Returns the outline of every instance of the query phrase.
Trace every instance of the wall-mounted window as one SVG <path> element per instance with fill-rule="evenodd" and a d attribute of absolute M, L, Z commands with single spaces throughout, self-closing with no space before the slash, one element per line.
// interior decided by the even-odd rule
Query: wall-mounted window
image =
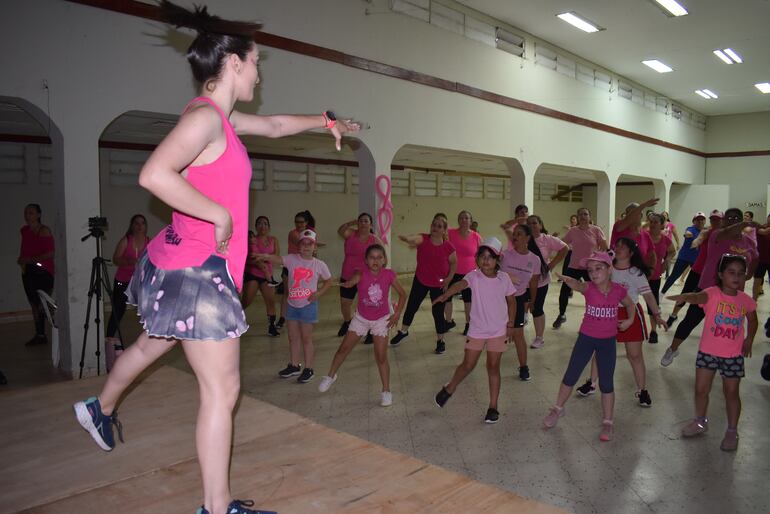
<path fill-rule="evenodd" d="M 445 197 L 453 197 L 458 198 L 462 196 L 462 177 L 453 175 L 443 175 L 441 183 L 441 192 L 440 196 Z"/>
<path fill-rule="evenodd" d="M 257 159 L 252 158 L 250 161 L 252 169 L 252 176 L 249 189 L 257 191 L 266 191 L 265 170 L 265 160 Z"/>
<path fill-rule="evenodd" d="M 1 142 L 0 145 L 0 183 L 5 184 L 23 184 L 27 182 L 26 170 L 25 147 L 21 144 Z"/>
<path fill-rule="evenodd" d="M 484 178 L 485 192 L 485 198 L 492 199 L 505 199 L 505 180 L 501 178 L 500 179 L 487 177 Z"/>
<path fill-rule="evenodd" d="M 53 169 L 52 146 L 48 144 L 39 145 L 38 155 L 39 183 L 45 185 L 50 185 L 53 181 Z"/>
<path fill-rule="evenodd" d="M 108 150 L 109 168 L 109 184 L 113 186 L 126 187 L 136 186 L 138 182 L 139 173 L 142 167 L 150 155 L 150 152 L 133 150 L 124 150 L 112 149 Z"/>
<path fill-rule="evenodd" d="M 346 172 L 345 168 L 341 166 L 323 165 L 317 165 L 314 167 L 315 187 L 315 192 L 338 193 L 345 193 L 346 187 Z"/>
<path fill-rule="evenodd" d="M 308 164 L 282 161 L 272 161 L 273 165 L 273 190 L 280 191 L 307 192 L 309 188 L 308 185 Z"/>
<path fill-rule="evenodd" d="M 391 170 L 391 192 L 392 196 L 409 196 L 410 192 L 410 175 L 408 171 L 404 170 Z"/>
<path fill-rule="evenodd" d="M 434 173 L 414 172 L 415 196 L 429 197 L 433 197 L 437 196 L 438 188 L 438 175 Z"/>
<path fill-rule="evenodd" d="M 484 182 L 482 177 L 465 176 L 462 180 L 463 182 L 463 191 L 462 196 L 465 198 L 484 198 Z"/>

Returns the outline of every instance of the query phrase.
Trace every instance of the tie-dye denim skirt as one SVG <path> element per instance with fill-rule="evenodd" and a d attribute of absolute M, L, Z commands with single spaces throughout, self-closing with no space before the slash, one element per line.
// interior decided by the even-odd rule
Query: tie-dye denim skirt
<path fill-rule="evenodd" d="M 146 251 L 138 262 L 126 292 L 128 303 L 136 306 L 143 328 L 150 336 L 183 340 L 221 340 L 239 337 L 249 329 L 240 301 L 237 289 L 228 271 L 225 259 L 215 255 L 210 256 L 202 265 L 173 270 L 158 269 L 150 260 Z"/>

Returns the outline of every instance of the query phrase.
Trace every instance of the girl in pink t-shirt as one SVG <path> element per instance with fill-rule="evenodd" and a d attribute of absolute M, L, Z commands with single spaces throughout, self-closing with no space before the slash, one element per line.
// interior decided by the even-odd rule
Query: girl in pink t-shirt
<path fill-rule="evenodd" d="M 512 247 L 503 251 L 501 259 L 501 270 L 509 274 L 516 286 L 516 301 L 517 305 L 516 316 L 514 323 L 513 336 L 519 362 L 519 378 L 523 381 L 531 380 L 530 371 L 527 364 L 527 344 L 523 329 L 525 316 L 533 304 L 530 300 L 536 298 L 540 275 L 548 273 L 548 268 L 538 247 L 532 236 L 532 231 L 528 225 L 515 225 L 508 233 Z"/>
<path fill-rule="evenodd" d="M 536 349 L 544 345 L 544 333 L 546 320 L 543 308 L 551 280 L 550 272 L 565 258 L 569 250 L 569 246 L 559 238 L 548 234 L 540 217 L 534 214 L 529 216 L 527 222 L 532 231 L 533 237 L 548 267 L 548 272 L 541 274 L 534 302 L 531 308 L 536 335 L 532 342 L 531 347 Z"/>
<path fill-rule="evenodd" d="M 708 428 L 707 410 L 710 391 L 717 369 L 722 377 L 728 423 L 727 429 L 720 447 L 723 451 L 734 451 L 738 444 L 737 427 L 741 410 L 739 391 L 740 380 L 744 375 L 744 357 L 751 357 L 752 347 L 758 324 L 755 301 L 744 292 L 747 264 L 744 256 L 725 254 L 719 261 L 717 285 L 709 287 L 700 292 L 668 296 L 669 299 L 698 305 L 704 310 L 706 322 L 702 334 L 696 360 L 695 401 L 695 418 L 681 430 L 683 437 L 692 437 L 706 432 Z M 744 333 L 744 320 L 748 320 L 748 334 Z"/>
<path fill-rule="evenodd" d="M 585 298 L 585 313 L 571 357 L 558 392 L 556 403 L 542 422 L 546 428 L 553 428 L 564 413 L 564 406 L 569 397 L 583 370 L 595 352 L 599 373 L 599 386 L 602 393 L 602 405 L 603 415 L 602 428 L 599 437 L 601 441 L 610 441 L 613 435 L 614 387 L 614 372 L 616 360 L 616 332 L 628 330 L 634 320 L 635 306 L 622 286 L 611 281 L 612 273 L 612 257 L 606 252 L 595 252 L 582 263 L 587 269 L 590 282 L 582 282 L 571 277 L 560 276 L 568 286 L 583 294 Z M 626 310 L 628 318 L 622 321 L 618 320 L 618 309 L 621 304 Z"/>
<path fill-rule="evenodd" d="M 508 273 L 500 271 L 500 260 L 502 245 L 496 238 L 488 238 L 483 241 L 478 250 L 476 259 L 478 268 L 468 273 L 433 302 L 439 304 L 465 288 L 473 289 L 473 300 L 468 334 L 463 361 L 456 369 L 452 378 L 435 396 L 436 405 L 443 407 L 459 385 L 474 369 L 483 350 L 487 350 L 487 367 L 490 401 L 485 419 L 485 423 L 495 423 L 499 420 L 498 401 L 501 380 L 500 367 L 503 352 L 507 349 L 506 341 L 512 334 L 516 313 L 515 288 Z"/>
<path fill-rule="evenodd" d="M 481 236 L 471 228 L 473 220 L 470 212 L 463 210 L 458 215 L 458 228 L 448 228 L 448 240 L 455 247 L 457 260 L 457 268 L 450 286 L 462 279 L 464 275 L 477 268 L 475 257 L 481 243 Z M 461 296 L 464 304 L 465 314 L 465 324 L 463 335 L 468 335 L 472 297 L 471 288 L 466 288 L 461 291 Z M 448 331 L 456 326 L 452 313 L 453 307 L 452 301 L 446 301 L 444 312 Z"/>
<path fill-rule="evenodd" d="M 394 271 L 386 268 L 387 259 L 384 247 L 379 244 L 372 244 L 365 250 L 365 268 L 356 270 L 348 280 L 340 283 L 340 287 L 357 288 L 360 293 L 356 312 L 350 322 L 343 340 L 333 358 L 328 374 L 323 377 L 319 385 L 319 392 L 326 392 L 338 378 L 337 372 L 347 357 L 361 338 L 370 333 L 373 339 L 375 359 L 382 383 L 380 405 L 384 407 L 391 406 L 393 400 L 389 381 L 390 369 L 387 357 L 388 335 L 389 330 L 396 325 L 405 305 L 406 293 L 400 284 Z M 389 293 L 391 288 L 395 290 L 399 297 L 395 310 L 391 310 Z"/>

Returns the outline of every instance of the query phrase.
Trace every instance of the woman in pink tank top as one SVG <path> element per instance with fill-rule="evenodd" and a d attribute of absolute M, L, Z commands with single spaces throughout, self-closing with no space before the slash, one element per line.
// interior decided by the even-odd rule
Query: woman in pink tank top
<path fill-rule="evenodd" d="M 383 245 L 381 241 L 373 232 L 373 217 L 367 213 L 360 213 L 357 219 L 344 223 L 339 227 L 337 232 L 344 240 L 344 258 L 341 273 L 341 282 L 346 282 L 352 279 L 356 272 L 363 272 L 366 266 L 365 255 L 368 247 L 375 244 Z M 338 332 L 338 337 L 342 337 L 346 334 L 352 318 L 352 304 L 357 292 L 357 286 L 347 287 L 340 286 L 340 305 L 343 322 Z M 366 343 L 374 342 L 371 335 L 367 335 Z"/>
<path fill-rule="evenodd" d="M 242 305 L 244 309 L 250 305 L 258 291 L 263 295 L 268 321 L 268 327 L 267 334 L 272 337 L 276 337 L 280 335 L 275 325 L 276 320 L 275 303 L 275 287 L 276 283 L 273 279 L 273 266 L 271 262 L 260 261 L 255 256 L 259 254 L 280 255 L 280 249 L 278 239 L 270 234 L 270 222 L 268 216 L 258 216 L 255 222 L 256 233 L 250 232 L 250 235 L 242 295 Z"/>
<path fill-rule="evenodd" d="M 457 267 L 455 275 L 450 284 L 451 286 L 463 279 L 466 274 L 477 268 L 475 257 L 481 243 L 481 237 L 476 231 L 471 229 L 473 219 L 470 211 L 462 210 L 458 215 L 458 228 L 449 228 L 448 233 L 448 240 L 455 247 L 457 256 Z M 465 312 L 465 324 L 463 335 L 467 335 L 470 325 L 470 317 L 472 297 L 471 288 L 462 289 L 460 294 L 463 301 Z M 454 328 L 456 324 L 453 318 L 453 307 L 451 299 L 445 303 L 445 317 L 448 329 Z"/>
<path fill-rule="evenodd" d="M 122 334 L 119 333 L 119 325 L 126 309 L 126 291 L 137 262 L 145 250 L 148 242 L 147 231 L 147 219 L 141 214 L 136 214 L 131 217 L 128 229 L 116 246 L 112 259 L 113 264 L 118 266 L 114 277 L 111 304 L 112 311 L 108 323 L 105 338 L 105 353 L 106 367 L 109 373 L 115 360 L 123 350 Z M 120 337 L 115 337 L 117 332 Z"/>
<path fill-rule="evenodd" d="M 45 331 L 45 313 L 37 291 L 42 290 L 50 295 L 53 291 L 54 281 L 54 239 L 50 228 L 42 224 L 41 219 L 42 210 L 39 204 L 28 204 L 24 210 L 25 225 L 20 229 L 21 237 L 20 253 L 17 262 L 22 270 L 22 281 L 27 298 L 31 307 L 35 328 L 35 335 L 24 344 L 28 346 L 48 343 Z"/>
<path fill-rule="evenodd" d="M 239 298 L 247 252 L 248 203 L 251 168 L 248 154 L 237 135 L 283 137 L 312 129 L 329 128 L 340 150 L 342 133 L 359 130 L 359 124 L 337 119 L 333 113 L 302 116 L 262 116 L 234 111 L 235 102 L 252 102 L 259 79 L 258 68 L 259 52 L 252 38 L 261 25 L 223 20 L 209 15 L 205 7 L 196 7 L 194 13 L 163 0 L 160 7 L 162 19 L 173 25 L 189 27 L 199 32 L 186 54 L 195 78 L 201 85 L 201 95 L 187 106 L 178 122 L 151 155 L 140 172 L 139 184 L 174 209 L 171 224 L 152 240 L 139 262 L 129 285 L 129 300 L 137 304 L 144 331 L 116 362 L 98 398 L 94 397 L 74 405 L 78 420 L 103 450 L 114 448 L 112 429 L 118 400 L 141 372 L 180 341 L 199 383 L 200 401 L 196 441 L 204 491 L 198 514 L 255 514 L 250 502 L 234 501 L 230 492 L 229 475 L 233 409 L 239 394 L 240 335 L 248 328 Z"/>

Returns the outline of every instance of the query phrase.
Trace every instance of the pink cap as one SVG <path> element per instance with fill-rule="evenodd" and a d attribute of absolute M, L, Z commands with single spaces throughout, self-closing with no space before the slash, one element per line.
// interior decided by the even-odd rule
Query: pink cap
<path fill-rule="evenodd" d="M 701 217 L 705 219 L 707 217 L 705 213 L 701 211 L 699 211 L 695 213 L 692 218 L 693 221 L 698 218 Z"/>
<path fill-rule="evenodd" d="M 722 219 L 724 216 L 723 212 L 716 209 L 710 212 L 709 218 L 714 217 Z"/>
<path fill-rule="evenodd" d="M 316 233 L 313 230 L 307 229 L 300 233 L 299 239 L 298 243 L 305 239 L 308 239 L 316 243 L 317 237 Z"/>
<path fill-rule="evenodd" d="M 613 256 L 608 252 L 592 252 L 589 256 L 581 260 L 581 265 L 586 267 L 589 261 L 595 261 L 600 262 L 612 267 L 613 261 Z"/>

